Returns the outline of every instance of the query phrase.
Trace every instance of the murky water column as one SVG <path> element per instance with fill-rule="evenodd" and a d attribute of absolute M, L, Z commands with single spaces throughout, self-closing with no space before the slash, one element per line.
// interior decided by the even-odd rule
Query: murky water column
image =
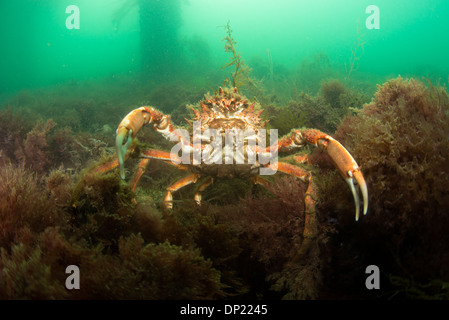
<path fill-rule="evenodd" d="M 166 82 L 172 80 L 176 75 L 176 70 L 181 66 L 182 56 L 182 49 L 179 44 L 178 33 L 181 23 L 181 15 L 180 0 L 139 0 L 140 13 L 141 47 L 143 80 Z"/>

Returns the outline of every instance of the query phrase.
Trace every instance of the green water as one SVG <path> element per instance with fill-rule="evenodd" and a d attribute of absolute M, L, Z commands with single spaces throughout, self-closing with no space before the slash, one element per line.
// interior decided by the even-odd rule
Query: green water
<path fill-rule="evenodd" d="M 148 0 L 74 0 L 20 0 L 0 2 L 0 95 L 4 96 L 24 89 L 41 87 L 76 80 L 109 78 L 121 75 L 135 76 L 140 80 L 171 81 L 193 79 L 197 76 L 208 77 L 229 61 L 229 54 L 224 52 L 222 39 L 225 35 L 222 27 L 229 21 L 240 53 L 249 66 L 253 68 L 255 76 L 266 77 L 271 64 L 273 74 L 279 78 L 295 70 L 306 60 L 312 61 L 318 54 L 325 55 L 334 75 L 345 77 L 345 65 L 350 63 L 351 51 L 355 46 L 359 35 L 363 35 L 364 52 L 358 61 L 358 67 L 352 76 L 375 83 L 398 75 L 427 77 L 447 83 L 449 70 L 449 51 L 448 30 L 449 2 L 444 0 L 417 1 L 357 0 L 342 1 L 332 0 L 305 1 L 299 0 L 168 0 L 164 1 Z M 371 3 L 379 7 L 379 29 L 367 29 L 365 23 L 370 16 L 365 10 Z M 65 22 L 70 15 L 65 9 L 71 4 L 79 8 L 79 29 L 68 29 Z M 160 53 L 147 52 L 141 47 L 144 40 L 151 39 L 150 48 Z M 144 62 L 152 64 L 150 69 L 143 67 Z M 222 77 L 228 76 L 223 70 Z"/>

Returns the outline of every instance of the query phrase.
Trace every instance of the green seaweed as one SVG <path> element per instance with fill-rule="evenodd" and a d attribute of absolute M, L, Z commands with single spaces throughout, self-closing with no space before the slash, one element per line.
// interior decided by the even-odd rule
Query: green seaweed
<path fill-rule="evenodd" d="M 370 195 L 368 216 L 369 226 L 362 226 L 360 230 L 352 230 L 359 238 L 357 242 L 376 238 L 374 247 L 385 249 L 384 253 L 378 257 L 379 261 L 383 261 L 384 271 L 394 276 L 391 291 L 407 292 L 417 298 L 420 294 L 409 291 L 414 287 L 424 294 L 427 284 L 431 286 L 432 295 L 436 297 L 445 294 L 445 290 L 442 286 L 438 292 L 432 281 L 436 279 L 442 283 L 448 282 L 449 270 L 446 265 L 449 258 L 447 229 L 449 225 L 447 210 L 449 203 L 449 193 L 447 189 L 449 166 L 447 159 L 449 158 L 449 97 L 444 87 L 412 79 L 404 79 L 399 77 L 378 86 L 378 90 L 371 102 L 365 105 L 356 115 L 348 116 L 338 128 L 335 137 L 345 145 L 358 162 L 365 177 Z M 353 249 L 362 257 L 366 256 L 366 250 L 347 239 Z M 348 221 L 341 221 L 342 233 L 348 226 Z M 331 190 L 338 190 L 335 185 L 328 190 L 329 198 L 338 201 L 330 194 Z"/>
<path fill-rule="evenodd" d="M 231 75 L 231 86 L 240 89 L 244 87 L 253 92 L 257 96 L 263 96 L 263 90 L 261 89 L 261 85 L 257 80 L 250 76 L 251 69 L 245 62 L 242 58 L 240 52 L 236 49 L 237 44 L 232 35 L 232 30 L 229 22 L 223 26 L 226 33 L 226 37 L 221 40 L 226 42 L 224 48 L 226 53 L 231 53 L 230 62 L 221 67 L 221 69 L 230 67 L 235 66 L 235 71 Z M 226 79 L 224 86 L 226 87 L 229 80 L 230 79 Z"/>
<path fill-rule="evenodd" d="M 359 19 L 357 22 L 358 23 L 357 30 L 357 40 L 355 44 L 351 50 L 350 60 L 348 66 L 345 62 L 345 72 L 346 74 L 345 79 L 348 84 L 349 84 L 351 77 L 354 72 L 358 70 L 359 66 L 359 62 L 360 58 L 364 55 L 365 51 L 365 47 L 366 41 L 362 40 L 366 33 L 362 34 L 361 32 L 360 23 Z"/>

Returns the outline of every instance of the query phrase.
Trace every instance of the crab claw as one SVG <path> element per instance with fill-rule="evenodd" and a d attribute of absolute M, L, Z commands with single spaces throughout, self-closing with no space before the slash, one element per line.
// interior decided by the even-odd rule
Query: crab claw
<path fill-rule="evenodd" d="M 117 150 L 120 175 L 121 179 L 125 179 L 124 162 L 126 153 L 134 138 L 143 126 L 151 122 L 152 118 L 151 112 L 155 111 L 151 108 L 145 107 L 141 107 L 131 111 L 120 123 L 117 130 L 116 143 Z"/>
<path fill-rule="evenodd" d="M 363 198 L 363 214 L 366 215 L 368 208 L 368 192 L 366 183 L 364 178 L 358 165 L 350 153 L 336 140 L 329 136 L 324 137 L 326 138 L 322 138 L 317 141 L 317 146 L 328 154 L 343 177 L 349 186 L 354 198 L 356 209 L 355 219 L 358 221 L 360 214 L 360 200 L 358 191 L 356 188 L 356 184 L 358 185 Z"/>
<path fill-rule="evenodd" d="M 116 143 L 117 150 L 118 160 L 120 175 L 121 179 L 125 179 L 124 162 L 126 153 L 128 149 L 132 142 L 132 136 L 133 130 L 127 130 L 129 129 L 123 127 L 119 127 L 117 130 Z"/>

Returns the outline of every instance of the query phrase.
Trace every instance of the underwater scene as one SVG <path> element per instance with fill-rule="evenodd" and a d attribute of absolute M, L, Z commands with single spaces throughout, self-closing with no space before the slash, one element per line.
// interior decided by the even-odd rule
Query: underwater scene
<path fill-rule="evenodd" d="M 370 300 L 449 299 L 449 42 L 449 1 L 281 0 L 20 0 L 0 2 L 0 239 L 0 299 L 115 300 Z"/>

